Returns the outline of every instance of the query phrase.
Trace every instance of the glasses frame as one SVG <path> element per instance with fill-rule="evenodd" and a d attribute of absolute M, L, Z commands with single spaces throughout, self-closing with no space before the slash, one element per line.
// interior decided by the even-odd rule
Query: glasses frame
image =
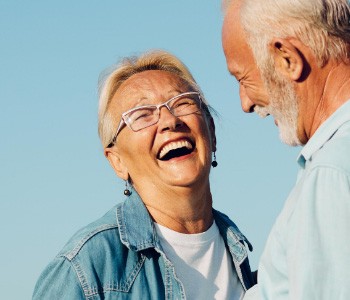
<path fill-rule="evenodd" d="M 197 95 L 199 100 L 199 107 L 198 111 L 202 110 L 202 105 L 205 104 L 203 101 L 199 92 L 186 92 L 177 95 L 171 98 L 165 102 L 157 105 L 148 105 L 138 106 L 131 109 L 123 113 L 122 113 L 120 122 L 116 131 L 116 133 L 113 138 L 111 142 L 108 146 L 108 148 L 113 146 L 116 140 L 117 136 L 120 132 L 122 129 L 124 124 L 129 127 L 132 131 L 136 132 L 140 130 L 144 129 L 158 123 L 160 116 L 160 108 L 165 107 L 167 108 L 172 115 L 176 117 L 179 116 L 183 116 L 187 115 L 192 114 L 192 113 L 181 115 L 174 115 L 169 106 L 169 103 L 178 98 L 180 98 L 187 95 Z M 132 129 L 132 128 L 129 121 L 127 120 L 126 116 L 130 113 L 137 110 L 144 108 L 148 108 L 150 107 L 155 108 L 158 113 L 158 121 L 147 126 L 137 130 Z"/>

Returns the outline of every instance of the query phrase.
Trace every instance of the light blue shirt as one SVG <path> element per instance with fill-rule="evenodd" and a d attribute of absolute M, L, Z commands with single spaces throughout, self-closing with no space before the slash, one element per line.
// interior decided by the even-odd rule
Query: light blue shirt
<path fill-rule="evenodd" d="M 269 236 L 259 267 L 258 280 L 262 299 L 325 300 L 334 299 L 341 300 L 350 299 L 350 101 L 347 101 L 325 122 L 318 129 L 302 150 L 298 158 L 300 169 L 297 182 L 290 194 Z"/>

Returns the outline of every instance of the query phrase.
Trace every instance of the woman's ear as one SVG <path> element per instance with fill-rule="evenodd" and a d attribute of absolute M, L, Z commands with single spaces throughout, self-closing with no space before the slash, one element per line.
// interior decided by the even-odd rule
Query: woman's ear
<path fill-rule="evenodd" d="M 112 148 L 105 148 L 104 150 L 104 154 L 117 175 L 119 177 L 124 180 L 128 180 L 129 176 L 129 174 L 127 168 L 123 162 L 120 155 L 117 150 Z"/>
<path fill-rule="evenodd" d="M 293 81 L 297 81 L 301 78 L 304 66 L 304 63 L 302 55 L 299 49 L 292 42 L 287 39 L 276 38 L 271 41 L 270 47 L 275 65 L 276 71 L 281 73 L 288 78 Z"/>
<path fill-rule="evenodd" d="M 212 151 L 216 152 L 216 138 L 215 129 L 215 125 L 214 121 L 212 117 L 210 117 L 209 122 L 209 126 L 211 141 Z"/>

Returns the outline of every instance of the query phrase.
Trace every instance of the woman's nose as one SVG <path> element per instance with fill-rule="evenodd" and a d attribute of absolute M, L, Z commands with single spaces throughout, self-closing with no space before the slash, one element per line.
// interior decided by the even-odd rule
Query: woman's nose
<path fill-rule="evenodd" d="M 159 115 L 160 113 L 158 124 L 158 130 L 162 132 L 165 131 L 170 130 L 174 130 L 174 129 L 179 127 L 182 126 L 183 122 L 180 118 L 175 116 L 171 113 L 167 107 L 164 106 L 160 108 Z"/>

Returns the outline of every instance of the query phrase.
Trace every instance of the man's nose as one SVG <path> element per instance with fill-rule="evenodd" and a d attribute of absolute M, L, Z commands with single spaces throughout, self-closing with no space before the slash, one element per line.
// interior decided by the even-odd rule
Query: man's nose
<path fill-rule="evenodd" d="M 247 113 L 251 113 L 254 112 L 254 108 L 255 104 L 252 101 L 247 94 L 244 86 L 242 85 L 240 85 L 239 89 L 239 93 L 241 101 L 241 106 L 243 111 Z"/>

